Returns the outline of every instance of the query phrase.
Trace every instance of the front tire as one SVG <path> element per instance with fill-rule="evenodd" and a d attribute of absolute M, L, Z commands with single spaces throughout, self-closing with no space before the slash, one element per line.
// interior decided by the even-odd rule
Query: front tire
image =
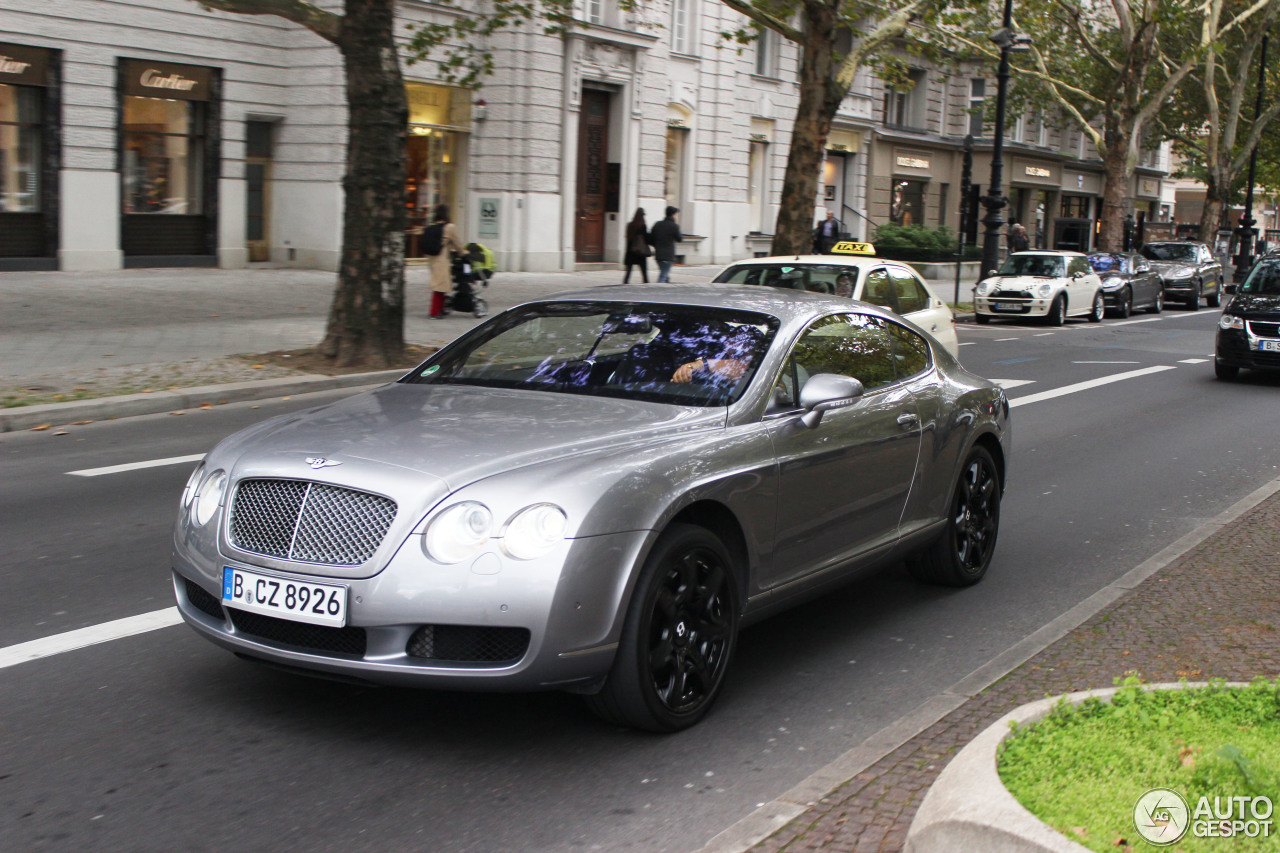
<path fill-rule="evenodd" d="M 1185 304 L 1188 311 L 1197 311 L 1200 309 L 1201 289 L 1201 284 L 1197 282 L 1191 299 Z"/>
<path fill-rule="evenodd" d="M 1091 311 L 1087 318 L 1089 322 L 1097 323 L 1101 321 L 1105 314 L 1105 301 L 1102 292 L 1098 290 L 1095 294 Z"/>
<path fill-rule="evenodd" d="M 1207 306 L 1213 308 L 1218 308 L 1222 305 L 1223 280 L 1218 280 L 1215 291 L 1213 295 L 1206 298 Z"/>
<path fill-rule="evenodd" d="M 1064 325 L 1065 321 L 1065 301 L 1063 295 L 1058 295 L 1053 301 L 1046 315 L 1046 325 L 1059 327 Z"/>
<path fill-rule="evenodd" d="M 687 728 L 702 720 L 718 696 L 736 644 L 739 612 L 738 589 L 730 555 L 718 538 L 702 527 L 674 523 L 658 540 L 645 563 L 632 596 L 615 660 L 601 692 L 585 698 L 591 711 L 612 723 L 667 734 Z"/>
<path fill-rule="evenodd" d="M 1127 287 L 1119 296 L 1117 300 L 1117 307 L 1116 311 L 1117 315 L 1120 319 L 1126 319 L 1131 315 L 1132 309 L 1132 293 Z"/>
<path fill-rule="evenodd" d="M 979 313 L 975 311 L 975 323 L 982 325 L 989 324 L 991 320 L 990 316 L 985 314 Z"/>
<path fill-rule="evenodd" d="M 953 586 L 968 586 L 976 583 L 984 577 L 993 555 L 999 528 L 1001 489 L 998 472 L 991 454 L 980 445 L 969 452 L 954 489 L 948 521 L 942 535 L 906 564 L 913 577 L 924 583 Z"/>
<path fill-rule="evenodd" d="M 1216 378 L 1223 381 L 1233 381 L 1238 378 L 1240 367 L 1227 365 L 1215 359 L 1214 368 Z"/>
<path fill-rule="evenodd" d="M 1153 304 L 1149 309 L 1150 313 L 1154 314 L 1158 314 L 1162 313 L 1164 305 L 1164 300 L 1163 289 L 1157 291 Z"/>

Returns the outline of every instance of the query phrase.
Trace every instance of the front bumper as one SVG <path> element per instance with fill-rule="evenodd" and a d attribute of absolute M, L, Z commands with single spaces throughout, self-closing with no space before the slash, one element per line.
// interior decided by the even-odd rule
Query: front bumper
<path fill-rule="evenodd" d="M 327 676 L 375 683 L 452 689 L 519 690 L 576 687 L 587 690 L 606 675 L 613 660 L 633 576 L 651 533 L 638 531 L 570 540 L 544 559 L 515 561 L 495 549 L 461 565 L 443 566 L 427 563 L 410 540 L 380 573 L 366 579 L 328 578 L 277 571 L 222 558 L 215 561 L 188 559 L 180 541 L 174 555 L 174 590 L 180 614 L 200 635 L 237 654 L 284 667 Z M 347 626 L 332 629 L 225 607 L 220 599 L 222 567 L 237 566 L 286 580 L 340 582 L 349 589 Z"/>
<path fill-rule="evenodd" d="M 994 317 L 1042 317 L 1047 315 L 1053 300 L 1053 296 L 1045 298 L 974 296 L 974 303 L 975 312 Z"/>
<path fill-rule="evenodd" d="M 1280 346 L 1280 338 L 1261 337 L 1254 334 L 1250 324 L 1246 323 L 1247 330 L 1219 328 L 1216 335 L 1215 356 L 1217 363 L 1231 367 L 1254 369 L 1280 369 L 1280 351 L 1260 349 L 1263 341 L 1271 341 L 1273 346 Z"/>

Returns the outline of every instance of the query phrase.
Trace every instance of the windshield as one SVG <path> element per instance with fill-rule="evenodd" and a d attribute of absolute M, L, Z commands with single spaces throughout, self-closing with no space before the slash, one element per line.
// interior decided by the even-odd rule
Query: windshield
<path fill-rule="evenodd" d="M 1065 262 L 1063 257 L 1054 255 L 1015 254 L 1008 256 L 999 271 L 999 275 L 1012 276 L 1057 277 L 1065 277 Z"/>
<path fill-rule="evenodd" d="M 827 264 L 793 264 L 773 262 L 766 264 L 737 264 L 725 270 L 714 279 L 714 283 L 722 283 L 769 286 L 845 296 L 850 297 L 856 287 L 858 267 Z"/>
<path fill-rule="evenodd" d="M 1143 246 L 1140 251 L 1143 256 L 1151 260 L 1168 261 L 1195 262 L 1197 258 L 1196 246 L 1188 244 L 1156 243 L 1150 243 Z"/>
<path fill-rule="evenodd" d="M 1098 273 L 1124 273 L 1129 272 L 1127 260 L 1123 255 L 1109 254 L 1092 254 L 1087 258 L 1093 270 Z"/>
<path fill-rule="evenodd" d="M 1280 264 L 1273 263 L 1260 263 L 1253 268 L 1245 282 L 1240 287 L 1239 292 L 1248 294 L 1265 295 L 1280 295 Z"/>
<path fill-rule="evenodd" d="M 556 302 L 527 305 L 499 315 L 431 358 L 406 381 L 413 383 L 467 385 L 615 397 L 696 406 L 721 406 L 734 402 L 748 386 L 777 329 L 778 319 L 758 313 L 706 307 L 610 302 Z"/>

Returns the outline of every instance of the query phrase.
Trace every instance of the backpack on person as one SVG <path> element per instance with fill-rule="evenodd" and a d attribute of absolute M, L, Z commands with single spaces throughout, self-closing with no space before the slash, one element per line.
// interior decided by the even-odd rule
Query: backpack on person
<path fill-rule="evenodd" d="M 428 256 L 438 256 L 443 249 L 443 235 L 444 223 L 437 222 L 426 227 L 420 235 L 419 244 L 420 255 Z"/>

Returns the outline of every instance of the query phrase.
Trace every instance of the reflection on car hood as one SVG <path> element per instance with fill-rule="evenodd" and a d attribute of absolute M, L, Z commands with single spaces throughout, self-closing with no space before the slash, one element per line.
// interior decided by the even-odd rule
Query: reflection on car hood
<path fill-rule="evenodd" d="M 1150 266 L 1161 274 L 1167 277 L 1187 277 L 1192 275 L 1196 272 L 1196 267 L 1180 261 L 1171 261 L 1149 260 Z"/>
<path fill-rule="evenodd" d="M 1280 319 L 1280 295 L 1237 293 L 1232 300 L 1229 307 L 1228 313 L 1246 316 L 1252 319 L 1258 319 L 1275 320 Z"/>
<path fill-rule="evenodd" d="M 446 385 L 412 385 L 396 383 L 290 418 L 283 418 L 265 427 L 231 439 L 222 449 L 239 456 L 237 467 L 300 453 L 336 461 L 363 460 L 421 472 L 443 479 L 452 490 L 487 476 L 555 458 L 659 438 L 688 430 L 724 428 L 727 409 L 689 407 L 547 392 Z"/>

